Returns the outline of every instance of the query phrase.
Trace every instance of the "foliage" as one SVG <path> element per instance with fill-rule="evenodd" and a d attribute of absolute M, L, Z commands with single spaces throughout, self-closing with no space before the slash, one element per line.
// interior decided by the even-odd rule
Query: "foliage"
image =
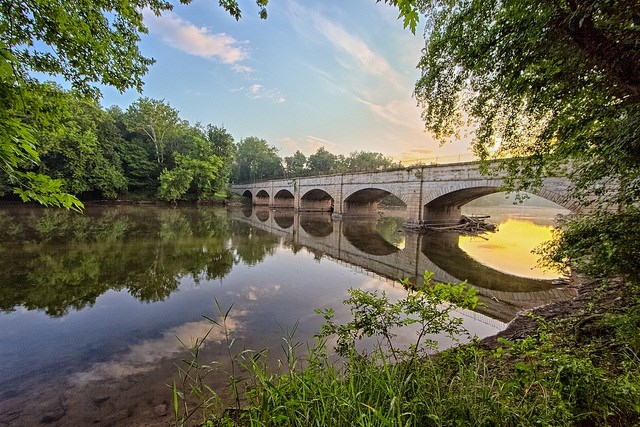
<path fill-rule="evenodd" d="M 158 15 L 172 8 L 172 4 L 164 0 L 79 1 L 70 3 L 63 1 L 19 1 L 1 0 L 0 5 L 0 156 L 0 181 L 9 186 L 25 201 L 32 200 L 48 206 L 60 206 L 80 210 L 84 206 L 77 198 L 63 191 L 68 184 L 29 170 L 40 164 L 39 149 L 35 133 L 46 131 L 46 127 L 59 120 L 58 110 L 47 108 L 46 87 L 38 82 L 36 75 L 59 76 L 71 84 L 71 88 L 83 97 L 100 98 L 99 85 L 107 85 L 122 91 L 131 88 L 142 90 L 142 77 L 155 60 L 143 56 L 139 49 L 140 34 L 148 32 L 143 22 L 143 10 Z M 135 121 L 139 131 L 147 130 L 156 149 L 156 162 L 163 163 L 164 136 L 161 124 L 155 123 L 150 127 L 148 121 Z M 218 4 L 237 20 L 242 16 L 237 0 L 223 0 Z M 102 170 L 103 174 L 110 175 L 103 187 L 113 184 L 120 178 L 114 171 Z M 256 0 L 260 17 L 265 19 L 268 0 Z M 99 189 L 112 196 L 111 190 Z M 180 0 L 187 4 L 191 0 Z"/>
<path fill-rule="evenodd" d="M 222 165 L 219 171 L 215 186 L 215 192 L 218 197 L 226 197 L 230 178 L 232 171 L 233 160 L 235 157 L 235 147 L 233 138 L 226 129 L 209 124 L 202 130 L 204 138 L 211 144 L 214 154 L 221 159 Z"/>
<path fill-rule="evenodd" d="M 146 31 L 142 23 L 142 9 L 147 8 L 156 14 L 171 7 L 167 2 L 154 0 L 123 0 L 115 3 L 97 2 L 23 2 L 3 1 L 0 5 L 0 90 L 2 97 L 0 116 L 3 126 L 0 142 L 0 152 L 4 153 L 0 167 L 23 200 L 35 200 L 45 204 L 66 205 L 80 209 L 81 205 L 77 199 L 60 191 L 51 180 L 43 176 L 33 179 L 34 174 L 15 173 L 40 163 L 33 133 L 48 121 L 57 120 L 56 111 L 43 108 L 43 87 L 32 77 L 34 72 L 62 76 L 80 93 L 96 96 L 99 92 L 93 85 L 97 83 L 112 86 L 120 90 L 142 87 L 141 77 L 153 61 L 142 56 L 138 48 L 139 33 Z"/>
<path fill-rule="evenodd" d="M 399 16 L 403 21 L 404 27 L 410 29 L 412 33 L 415 33 L 420 16 L 420 8 L 422 5 L 423 1 L 407 0 L 384 0 L 384 2 L 398 8 L 399 10 Z M 377 4 L 382 0 L 376 0 Z"/>
<path fill-rule="evenodd" d="M 636 207 L 627 209 L 622 212 L 602 212 L 584 218 L 580 221 L 570 221 L 564 224 L 556 233 L 555 239 L 538 249 L 547 264 L 559 265 L 567 270 L 572 266 L 584 272 L 592 277 L 597 277 L 623 275 L 630 278 L 639 277 L 640 273 L 640 242 L 637 237 L 640 233 L 640 210 Z"/>
<path fill-rule="evenodd" d="M 25 146 L 26 152 L 9 152 L 3 157 L 11 173 L 0 174 L 0 196 L 12 191 L 27 201 L 36 198 L 43 204 L 62 206 L 78 209 L 81 205 L 77 198 L 69 193 L 86 198 L 115 198 L 123 196 L 146 198 L 157 196 L 167 200 L 187 198 L 208 199 L 225 197 L 235 151 L 231 135 L 223 128 L 210 125 L 191 125 L 179 117 L 179 113 L 164 102 L 147 98 L 140 98 L 124 112 L 115 106 L 104 111 L 92 98 L 82 96 L 78 91 L 66 91 L 56 84 L 46 82 L 24 95 L 30 104 L 38 103 L 42 109 L 54 112 L 24 134 L 38 143 L 39 156 L 34 150 L 35 144 Z M 29 161 L 27 156 L 37 156 Z"/>
<path fill-rule="evenodd" d="M 3 264 L 3 285 L 0 297 L 0 311 L 11 311 L 21 307 L 32 310 L 40 310 L 51 316 L 61 316 L 73 309 L 80 309 L 92 305 L 100 295 L 110 290 L 118 291 L 123 290 L 142 301 L 158 301 L 167 297 L 178 288 L 181 278 L 188 277 L 195 282 L 224 278 L 238 262 L 256 263 L 274 250 L 278 243 L 278 239 L 266 232 L 250 233 L 245 226 L 228 221 L 226 213 L 218 208 L 157 208 L 137 207 L 102 208 L 93 206 L 86 209 L 83 216 L 60 210 L 6 210 L 0 214 L 0 241 L 13 243 L 0 245 L 0 258 Z"/>
<path fill-rule="evenodd" d="M 304 357 L 299 354 L 302 347 L 294 338 L 295 328 L 285 335 L 279 374 L 267 364 L 265 351 L 255 352 L 245 350 L 229 353 L 229 358 L 246 369 L 233 380 L 246 389 L 247 403 L 236 418 L 220 409 L 219 395 L 203 393 L 207 384 L 189 383 L 201 402 L 218 402 L 204 410 L 208 425 L 255 425 L 278 426 L 327 425 L 344 426 L 401 425 L 440 426 L 447 425 L 488 425 L 511 426 L 547 425 L 562 426 L 587 425 L 636 425 L 640 420 L 640 361 L 624 339 L 631 336 L 637 341 L 638 290 L 635 286 L 636 303 L 631 307 L 626 306 L 613 318 L 602 319 L 604 325 L 614 325 L 620 337 L 603 345 L 597 334 L 577 347 L 578 336 L 570 331 L 583 320 L 573 319 L 566 325 L 562 322 L 550 324 L 538 319 L 538 332 L 518 341 L 500 339 L 497 347 L 489 349 L 476 342 L 418 358 L 410 351 L 401 355 L 398 361 L 381 350 L 366 354 L 348 351 L 344 359 L 337 361 L 326 351 L 327 340 L 321 339 Z M 356 331 L 388 335 L 388 320 L 399 324 L 398 306 L 368 292 L 359 292 L 350 298 L 355 319 L 337 328 L 330 315 L 323 328 L 328 332 L 344 336 Z M 445 284 L 427 300 L 419 299 L 416 313 L 430 312 L 431 297 L 437 299 L 451 292 Z M 208 373 L 211 366 L 190 357 L 188 367 Z M 462 287 L 453 294 L 465 301 L 467 291 Z M 219 316 L 218 325 L 225 321 L 225 316 Z M 217 369 L 223 376 L 231 371 Z M 583 319 L 591 319 L 591 313 L 585 313 Z M 227 337 L 227 343 L 236 341 L 234 337 Z M 182 395 L 178 395 L 177 406 L 181 403 Z"/>
<path fill-rule="evenodd" d="M 124 122 L 130 132 L 137 132 L 143 135 L 150 140 L 155 151 L 155 157 L 158 164 L 164 164 L 165 149 L 169 138 L 179 131 L 181 123 L 179 119 L 178 112 L 163 100 L 155 100 L 147 97 L 139 98 L 139 99 L 129 106 L 124 117 Z"/>
<path fill-rule="evenodd" d="M 350 155 L 344 159 L 345 166 L 344 169 L 351 172 L 383 170 L 395 166 L 393 160 L 384 156 L 383 154 L 375 152 L 358 151 L 350 153 Z"/>
<path fill-rule="evenodd" d="M 95 192 L 104 197 L 115 198 L 118 193 L 126 189 L 127 184 L 118 152 L 118 146 L 122 141 L 110 117 L 91 98 L 83 98 L 72 92 L 65 92 L 57 87 L 52 91 L 57 93 L 59 103 L 63 105 L 59 114 L 59 119 L 55 127 L 43 128 L 37 134 L 41 146 L 40 150 L 42 161 L 40 170 L 53 177 L 62 179 L 65 190 L 73 194 Z"/>
<path fill-rule="evenodd" d="M 324 147 L 319 147 L 316 152 L 308 157 L 307 162 L 307 166 L 310 174 L 317 175 L 326 174 L 334 172 L 338 169 L 339 162 L 338 161 L 338 156 L 330 152 Z"/>
<path fill-rule="evenodd" d="M 298 150 L 292 155 L 284 158 L 285 170 L 288 176 L 302 176 L 305 172 L 305 167 L 307 162 L 307 158 L 303 153 Z"/>
<path fill-rule="evenodd" d="M 199 200 L 212 198 L 214 191 L 214 184 L 216 180 L 218 170 L 221 164 L 221 160 L 216 155 L 208 155 L 202 151 L 193 155 L 181 155 L 179 152 L 174 154 L 176 164 L 175 168 L 169 170 L 165 169 L 160 177 L 161 185 L 159 189 L 159 197 L 165 199 L 173 201 L 184 196 L 191 187 L 194 186 Z M 203 141 L 203 145 L 207 144 Z"/>
<path fill-rule="evenodd" d="M 454 136 L 462 124 L 469 124 L 474 131 L 473 150 L 484 160 L 494 155 L 512 157 L 507 166 L 510 188 L 525 190 L 539 184 L 543 175 L 565 171 L 573 181 L 572 197 L 592 210 L 607 210 L 611 205 L 621 207 L 637 205 L 640 200 L 640 32 L 638 25 L 639 1 L 596 1 L 550 2 L 528 0 L 519 2 L 432 0 L 415 3 L 427 14 L 426 46 L 419 64 L 422 74 L 414 93 L 424 110 L 423 117 L 427 128 L 443 139 Z M 589 254 L 572 251 L 573 255 L 584 260 Z M 599 218 L 617 222 L 615 215 Z M 613 239 L 606 245 L 617 245 Z"/>
<path fill-rule="evenodd" d="M 333 321 L 334 309 L 317 310 L 317 313 L 323 315 L 325 322 L 321 329 L 319 338 L 326 338 L 335 335 L 337 339 L 336 352 L 342 356 L 348 357 L 358 353 L 356 342 L 365 337 L 379 336 L 385 343 L 394 363 L 402 361 L 412 364 L 418 357 L 425 357 L 431 349 L 437 348 L 437 342 L 426 337 L 433 334 L 444 333 L 456 342 L 463 332 L 462 319 L 454 316 L 452 312 L 456 307 L 469 308 L 476 307 L 478 300 L 474 288 L 468 288 L 466 282 L 455 285 L 451 284 L 431 283 L 432 272 L 424 271 L 424 284 L 417 289 L 409 288 L 405 297 L 391 303 L 386 294 L 356 289 L 349 290 L 350 296 L 344 303 L 350 307 L 354 320 L 340 326 Z M 417 325 L 416 340 L 405 350 L 398 350 L 394 342 L 397 333 L 393 331 L 411 325 Z"/>
<path fill-rule="evenodd" d="M 248 137 L 241 140 L 236 147 L 236 156 L 233 168 L 233 173 L 234 181 L 238 182 L 265 179 L 278 178 L 283 175 L 283 171 L 282 160 L 279 156 L 276 148 L 268 145 L 266 140 L 255 137 Z"/>

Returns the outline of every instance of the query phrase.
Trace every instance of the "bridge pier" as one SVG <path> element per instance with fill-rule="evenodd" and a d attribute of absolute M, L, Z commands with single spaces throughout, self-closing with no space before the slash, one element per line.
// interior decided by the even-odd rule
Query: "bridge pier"
<path fill-rule="evenodd" d="M 425 206 L 422 222 L 420 223 L 434 225 L 443 225 L 443 226 L 460 224 L 461 218 L 461 206 L 453 206 L 431 207 Z"/>
<path fill-rule="evenodd" d="M 361 202 L 352 202 L 344 201 L 344 207 L 342 211 L 342 217 L 367 218 L 372 218 L 378 216 L 378 208 L 379 204 L 377 201 L 365 203 Z"/>
<path fill-rule="evenodd" d="M 317 200 L 305 199 L 303 198 L 298 209 L 301 212 L 332 212 L 333 208 L 333 203 L 332 199 Z"/>

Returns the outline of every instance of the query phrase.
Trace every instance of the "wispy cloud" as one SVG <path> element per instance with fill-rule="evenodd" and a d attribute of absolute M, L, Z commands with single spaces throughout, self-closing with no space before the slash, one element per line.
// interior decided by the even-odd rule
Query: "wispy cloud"
<path fill-rule="evenodd" d="M 151 33 L 159 35 L 166 44 L 191 55 L 209 59 L 216 59 L 225 64 L 229 64 L 235 71 L 245 73 L 253 72 L 252 68 L 240 63 L 248 58 L 248 52 L 241 46 L 242 42 L 225 33 L 214 33 L 209 28 L 197 26 L 172 12 L 165 12 L 161 17 L 148 10 L 144 10 L 144 21 Z"/>
<path fill-rule="evenodd" d="M 366 43 L 357 37 L 348 32 L 343 28 L 328 20 L 322 17 L 315 17 L 316 25 L 320 33 L 324 35 L 333 45 L 349 55 L 355 62 L 362 71 L 378 76 L 393 76 L 395 72 L 383 56 L 374 53 Z"/>
<path fill-rule="evenodd" d="M 286 100 L 278 90 L 274 89 L 266 89 L 263 85 L 259 84 L 254 84 L 248 88 L 248 94 L 250 98 L 255 99 L 262 99 L 270 101 L 274 103 L 284 103 Z"/>
<path fill-rule="evenodd" d="M 315 153 L 320 147 L 324 147 L 328 150 L 334 152 L 338 148 L 338 144 L 335 143 L 326 139 L 309 135 L 302 137 L 286 137 L 280 138 L 276 141 L 287 151 L 292 153 L 299 150 L 307 156 Z"/>

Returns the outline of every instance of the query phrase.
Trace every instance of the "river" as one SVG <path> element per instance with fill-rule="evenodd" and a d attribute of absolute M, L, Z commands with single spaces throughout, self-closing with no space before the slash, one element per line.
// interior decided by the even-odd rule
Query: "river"
<path fill-rule="evenodd" d="M 215 301 L 225 310 L 230 308 L 227 323 L 236 348 L 270 349 L 274 360 L 278 358 L 283 335 L 295 328 L 298 342 L 310 341 L 322 322 L 314 308 L 335 307 L 337 320 L 348 318 L 348 309 L 341 304 L 350 288 L 380 290 L 397 297 L 405 291 L 396 280 L 405 277 L 419 281 L 425 268 L 435 272 L 436 281 L 455 282 L 466 279 L 476 287 L 482 304 L 476 311 L 457 311 L 470 333 L 481 338 L 503 329 L 519 310 L 571 297 L 571 290 L 549 284 L 560 273 L 539 271 L 531 249 L 550 236 L 555 216 L 563 211 L 546 207 L 470 207 L 466 213 L 490 213 L 500 231 L 472 237 L 446 233 L 422 236 L 402 231 L 402 217 L 384 216 L 377 220 L 334 221 L 329 214 L 295 214 L 290 211 L 239 209 L 227 210 L 216 207 L 103 206 L 90 204 L 84 214 L 16 205 L 2 208 L 0 217 L 0 425 L 166 425 L 172 418 L 170 385 L 177 377 L 177 365 L 187 354 L 185 347 L 208 332 L 212 323 L 204 317 L 218 318 Z M 203 358 L 227 364 L 225 338 L 214 330 L 203 348 Z M 224 394 L 228 379 L 221 375 L 212 378 L 212 386 Z M 452 343 L 437 337 L 444 348 Z"/>

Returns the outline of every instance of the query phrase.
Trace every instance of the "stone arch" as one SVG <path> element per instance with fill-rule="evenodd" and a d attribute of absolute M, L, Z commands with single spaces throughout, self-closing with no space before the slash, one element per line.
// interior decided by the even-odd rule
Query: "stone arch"
<path fill-rule="evenodd" d="M 300 198 L 300 211 L 321 212 L 333 212 L 334 208 L 334 200 L 332 196 L 324 190 L 316 188 L 308 191 Z"/>
<path fill-rule="evenodd" d="M 364 187 L 351 192 L 348 196 L 344 198 L 343 207 L 343 213 L 347 215 L 362 216 L 372 216 L 377 214 L 378 204 L 384 198 L 390 195 L 394 195 L 395 196 L 404 203 L 405 207 L 408 205 L 407 201 L 402 196 L 381 188 L 373 187 Z"/>
<path fill-rule="evenodd" d="M 253 196 L 252 192 L 248 189 L 246 190 L 242 193 L 243 198 L 244 197 L 252 198 Z"/>
<path fill-rule="evenodd" d="M 280 208 L 289 208 L 294 209 L 294 196 L 288 189 L 282 189 L 275 193 L 274 197 L 273 206 Z"/>
<path fill-rule="evenodd" d="M 257 192 L 255 196 L 254 203 L 256 205 L 264 206 L 268 206 L 270 203 L 270 197 L 267 191 L 263 189 L 261 189 L 261 190 Z"/>
<path fill-rule="evenodd" d="M 423 205 L 423 221 L 434 224 L 446 224 L 457 223 L 460 219 L 462 206 L 480 197 L 495 193 L 504 192 L 500 182 L 492 183 L 490 181 L 480 186 L 455 186 L 443 188 L 433 193 L 431 199 Z M 567 209 L 572 209 L 571 203 L 567 203 L 567 198 L 553 191 L 547 189 L 544 187 L 527 191 L 531 194 L 536 195 L 553 202 Z"/>

